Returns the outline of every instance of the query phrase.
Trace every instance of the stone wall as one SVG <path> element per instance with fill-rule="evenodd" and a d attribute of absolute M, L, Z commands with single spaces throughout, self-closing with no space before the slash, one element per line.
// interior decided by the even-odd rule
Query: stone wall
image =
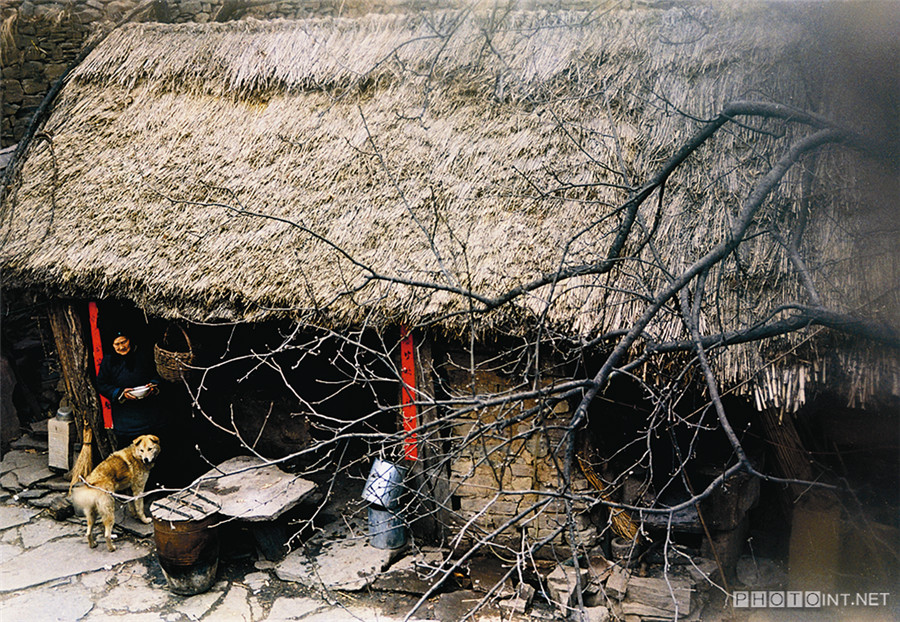
<path fill-rule="evenodd" d="M 453 432 L 453 461 L 451 465 L 450 491 L 456 511 L 453 520 L 457 528 L 470 523 L 464 538 L 469 544 L 481 535 L 490 533 L 537 502 L 552 497 L 559 491 L 561 471 L 564 467 L 564 456 L 559 444 L 570 417 L 570 405 L 561 403 L 539 423 L 532 416 L 504 429 L 489 429 L 497 419 L 510 420 L 536 404 L 532 400 L 504 407 L 482 409 L 471 415 L 468 422 L 457 425 Z M 530 512 L 493 541 L 519 550 L 524 536 L 528 543 L 553 536 L 566 521 L 564 501 L 556 499 L 536 512 Z M 476 393 L 483 394 L 513 389 L 513 381 L 497 373 L 479 370 L 474 380 Z M 453 395 L 471 394 L 472 377 L 465 371 L 464 361 L 456 368 L 452 363 L 445 367 L 445 380 Z M 579 542 L 589 547 L 597 542 L 598 532 L 583 506 L 576 506 L 576 536 Z M 577 494 L 591 488 L 577 467 L 573 471 L 572 493 Z M 565 546 L 569 540 L 568 533 L 558 533 L 551 542 L 556 546 Z"/>
<path fill-rule="evenodd" d="M 85 12 L 77 11 L 73 6 L 56 2 L 37 2 L 25 0 L 9 0 L 0 13 L 0 42 L 2 70 L 2 131 L 0 135 L 0 148 L 16 143 L 22 136 L 32 115 L 49 89 L 52 82 L 62 74 L 81 48 L 85 39 L 92 30 L 91 17 L 100 14 L 84 5 Z"/>

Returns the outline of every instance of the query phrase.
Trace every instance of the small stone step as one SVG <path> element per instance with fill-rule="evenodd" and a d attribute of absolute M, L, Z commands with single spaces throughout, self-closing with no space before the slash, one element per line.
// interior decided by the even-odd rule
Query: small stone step
<path fill-rule="evenodd" d="M 46 509 L 47 514 L 55 520 L 59 521 L 63 521 L 74 515 L 74 508 L 65 497 L 60 495 L 55 497 Z"/>
<path fill-rule="evenodd" d="M 30 425 L 31 431 L 31 436 L 38 439 L 48 439 L 48 423 L 49 419 L 43 419 L 36 422 L 32 422 Z"/>
<path fill-rule="evenodd" d="M 48 451 L 48 442 L 46 438 L 36 438 L 28 434 L 26 434 L 10 443 L 10 448 L 16 450 L 21 450 L 32 449 L 42 451 Z"/>

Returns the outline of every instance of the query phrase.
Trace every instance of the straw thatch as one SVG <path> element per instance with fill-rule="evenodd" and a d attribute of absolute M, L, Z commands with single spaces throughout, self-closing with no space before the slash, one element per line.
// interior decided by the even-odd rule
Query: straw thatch
<path fill-rule="evenodd" d="M 4 207 L 2 265 L 5 287 L 39 286 L 62 296 L 129 298 L 153 314 L 197 320 L 260 320 L 287 314 L 334 325 L 436 321 L 450 331 L 464 326 L 471 301 L 446 289 L 422 289 L 387 280 L 369 280 L 370 273 L 464 289 L 489 297 L 555 269 L 595 261 L 607 247 L 629 184 L 638 183 L 727 101 L 750 98 L 786 102 L 802 107 L 819 105 L 800 62 L 811 41 L 801 21 L 788 7 L 716 5 L 663 10 L 491 14 L 452 12 L 342 19 L 188 25 L 133 24 L 114 33 L 87 58 L 70 80 L 44 130 L 51 139 L 34 147 L 15 193 Z M 694 157 L 668 184 L 655 246 L 608 276 L 575 279 L 531 294 L 478 319 L 480 329 L 525 326 L 539 315 L 571 335 L 588 336 L 625 326 L 644 308 L 641 297 L 667 281 L 666 273 L 649 265 L 655 250 L 675 273 L 721 239 L 773 145 L 790 125 L 764 135 L 734 125 Z M 842 211 L 848 192 L 824 195 L 815 208 L 825 216 L 810 227 L 805 243 L 824 259 L 816 268 L 825 302 L 847 312 L 890 313 L 897 308 L 894 256 L 877 253 L 862 271 L 852 269 L 859 247 Z M 803 299 L 786 257 L 760 242 L 743 249 L 713 276 L 724 297 L 717 317 L 703 317 L 703 329 L 715 333 L 758 318 L 781 301 Z M 731 383 L 767 367 L 769 352 L 747 346 L 732 349 L 722 364 Z M 664 313 L 649 329 L 658 341 L 684 337 L 677 316 Z M 823 159 L 835 188 L 852 189 L 854 180 L 836 156 Z M 787 178 L 768 210 L 797 200 L 800 173 Z M 898 379 L 895 358 L 879 358 L 884 378 Z M 655 200 L 642 215 L 645 223 L 655 222 Z M 779 353 L 799 345 L 794 341 L 773 347 Z M 847 363 L 870 364 L 851 352 Z"/>

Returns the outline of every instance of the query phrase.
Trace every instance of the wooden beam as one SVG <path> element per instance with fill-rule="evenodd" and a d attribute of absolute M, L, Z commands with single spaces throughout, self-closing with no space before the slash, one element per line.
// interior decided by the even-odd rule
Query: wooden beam
<path fill-rule="evenodd" d="M 793 513 L 789 549 L 789 565 L 788 590 L 813 590 L 832 593 L 837 587 L 837 581 L 841 551 L 841 509 L 834 495 L 827 492 L 812 491 L 797 501 Z"/>
<path fill-rule="evenodd" d="M 416 334 L 415 344 L 416 354 L 416 400 L 418 404 L 418 424 L 428 431 L 417 435 L 418 445 L 418 459 L 415 463 L 412 471 L 414 486 L 418 493 L 415 503 L 422 517 L 417 521 L 416 530 L 429 539 L 439 541 L 445 536 L 444 529 L 449 524 L 450 504 L 449 464 L 442 431 L 438 428 L 429 429 L 427 426 L 436 424 L 440 416 L 438 407 L 422 403 L 435 395 L 435 372 L 430 336 L 423 334 Z"/>
<path fill-rule="evenodd" d="M 791 523 L 791 534 L 789 548 L 789 590 L 803 590 L 833 591 L 836 587 L 841 551 L 841 505 L 833 491 L 818 489 L 802 484 L 790 484 L 787 489 L 789 497 L 787 515 Z M 783 478 L 814 482 L 816 476 L 812 459 L 802 442 L 790 415 L 781 416 L 774 409 L 768 409 L 762 413 L 763 426 L 767 438 L 773 448 L 778 470 Z"/>
<path fill-rule="evenodd" d="M 90 351 L 86 344 L 81 317 L 73 303 L 58 301 L 52 304 L 49 313 L 49 318 L 67 394 L 76 413 L 76 422 L 79 438 L 83 438 L 84 426 L 88 425 L 93 433 L 93 443 L 103 459 L 114 451 L 114 443 L 110 434 L 105 430 L 98 393 L 92 382 Z"/>

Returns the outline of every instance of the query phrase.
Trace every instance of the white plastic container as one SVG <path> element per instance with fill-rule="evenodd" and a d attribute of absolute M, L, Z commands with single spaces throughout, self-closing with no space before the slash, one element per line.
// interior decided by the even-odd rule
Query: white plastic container
<path fill-rule="evenodd" d="M 61 406 L 55 418 L 48 420 L 48 467 L 69 472 L 73 465 L 75 430 L 74 416 L 71 407 Z"/>
<path fill-rule="evenodd" d="M 402 484 L 407 468 L 386 461 L 379 458 L 374 461 L 368 478 L 362 494 L 363 499 L 371 503 L 391 510 L 398 505 L 403 489 Z"/>
<path fill-rule="evenodd" d="M 368 509 L 368 522 L 370 541 L 370 545 L 378 549 L 390 550 L 400 548 L 406 544 L 407 537 L 406 526 L 401 516 L 394 511 L 371 505 Z"/>

